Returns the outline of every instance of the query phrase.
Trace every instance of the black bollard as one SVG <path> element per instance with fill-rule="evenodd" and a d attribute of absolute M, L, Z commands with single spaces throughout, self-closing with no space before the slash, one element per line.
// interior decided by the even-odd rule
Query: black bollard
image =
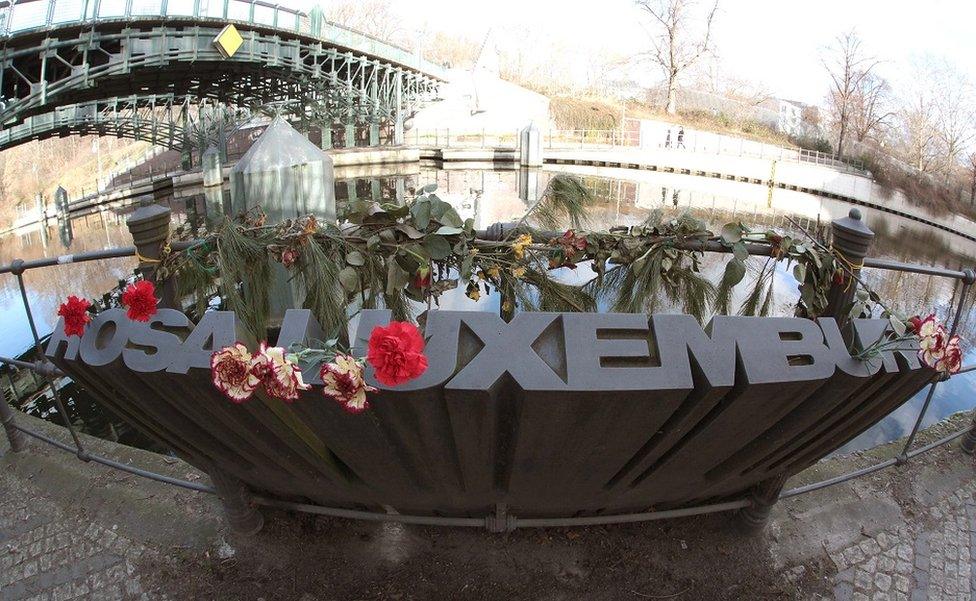
<path fill-rule="evenodd" d="M 842 261 L 846 261 L 848 266 L 856 275 L 860 272 L 863 261 L 867 255 L 875 235 L 862 221 L 860 209 L 851 208 L 848 217 L 833 221 L 831 226 L 832 248 Z M 827 293 L 828 304 L 824 316 L 833 317 L 843 332 L 849 320 L 848 316 L 856 290 L 856 284 L 845 270 L 842 278 L 835 281 Z"/>
<path fill-rule="evenodd" d="M 142 199 L 141 206 L 133 212 L 126 222 L 138 253 L 139 263 L 137 270 L 146 280 L 156 283 L 156 271 L 167 247 L 170 233 L 171 209 L 152 203 L 152 198 L 147 196 Z M 164 286 L 156 288 L 162 307 L 178 308 L 175 291 L 175 283 L 171 277 Z"/>

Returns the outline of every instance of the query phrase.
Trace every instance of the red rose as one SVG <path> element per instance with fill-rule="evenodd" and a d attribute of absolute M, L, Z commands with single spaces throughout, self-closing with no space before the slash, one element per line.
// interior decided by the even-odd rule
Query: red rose
<path fill-rule="evenodd" d="M 155 288 L 152 282 L 144 280 L 140 280 L 128 286 L 123 293 L 121 300 L 123 306 L 128 309 L 127 314 L 128 318 L 137 321 L 141 321 L 145 322 L 157 312 L 157 300 L 155 296 Z"/>
<path fill-rule="evenodd" d="M 426 266 L 420 268 L 414 275 L 411 284 L 412 287 L 422 290 L 427 288 L 430 286 L 431 278 L 431 270 Z"/>
<path fill-rule="evenodd" d="M 387 327 L 377 326 L 372 331 L 368 343 L 367 360 L 374 368 L 377 381 L 387 386 L 394 386 L 419 377 L 427 368 L 427 358 L 423 353 L 425 344 L 422 336 L 415 325 L 405 322 L 392 321 Z"/>
<path fill-rule="evenodd" d="M 64 331 L 67 336 L 83 336 L 86 324 L 91 321 L 91 316 L 87 311 L 91 304 L 88 300 L 79 298 L 71 294 L 66 301 L 60 305 L 57 314 L 64 318 Z"/>

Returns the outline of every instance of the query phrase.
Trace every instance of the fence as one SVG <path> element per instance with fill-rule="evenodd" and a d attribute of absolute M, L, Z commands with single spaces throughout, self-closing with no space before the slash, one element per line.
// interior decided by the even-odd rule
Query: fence
<path fill-rule="evenodd" d="M 640 131 L 602 130 L 547 130 L 541 134 L 544 149 L 554 150 L 589 149 L 659 150 L 774 160 L 819 165 L 850 174 L 871 177 L 861 160 L 840 160 L 829 154 L 810 150 L 788 148 L 715 133 L 692 130 L 685 131 L 679 140 L 678 125 L 642 120 Z M 430 129 L 416 129 L 406 134 L 405 141 L 414 145 L 441 148 L 487 148 L 507 150 L 517 150 L 519 143 L 519 129 L 508 132 L 443 128 Z"/>
<path fill-rule="evenodd" d="M 743 509 L 743 519 L 752 524 L 761 523 L 775 501 L 821 489 L 907 462 L 912 458 L 965 436 L 962 449 L 971 454 L 976 446 L 976 419 L 969 427 L 926 445 L 914 449 L 915 439 L 940 380 L 929 383 L 928 393 L 905 445 L 897 457 L 844 475 L 783 491 L 781 482 L 776 490 L 755 492 L 743 498 L 685 508 L 622 514 L 551 518 L 542 517 L 520 518 L 506 514 L 503 506 L 485 517 L 451 517 L 374 512 L 295 502 L 260 496 L 253 498 L 254 504 L 346 518 L 415 524 L 481 527 L 494 531 L 510 530 L 519 527 L 554 527 L 636 522 Z M 24 451 L 28 436 L 74 454 L 83 461 L 90 461 L 143 477 L 204 493 L 218 494 L 225 504 L 229 518 L 235 527 L 252 528 L 255 524 L 247 516 L 254 513 L 253 508 L 244 502 L 240 482 L 229 482 L 218 473 L 212 475 L 214 486 L 185 481 L 114 461 L 89 452 L 83 444 L 62 403 L 55 378 L 65 375 L 56 366 L 46 360 L 33 316 L 23 276 L 26 271 L 64 264 L 143 255 L 148 246 L 140 245 L 26 261 L 18 260 L 0 267 L 0 275 L 9 274 L 16 278 L 39 360 L 33 362 L 0 356 L 0 362 L 37 372 L 46 379 L 72 441 L 67 443 L 34 431 L 16 423 L 14 415 L 6 402 L 0 403 L 0 419 L 14 452 Z M 888 270 L 945 277 L 957 281 L 958 296 L 951 319 L 951 334 L 956 332 L 976 276 L 973 270 L 957 271 L 930 266 L 867 258 L 863 262 L 863 268 Z M 830 293 L 839 295 L 838 310 L 827 314 L 844 316 L 854 291 L 838 284 Z M 712 241 L 682 242 L 685 247 L 706 252 L 731 252 L 723 244 Z M 505 228 L 501 223 L 477 234 L 488 241 L 504 234 Z M 745 249 L 752 255 L 769 255 L 768 245 L 748 244 Z M 196 242 L 172 243 L 173 250 L 182 250 Z M 963 367 L 960 374 L 968 374 L 976 370 L 976 365 Z"/>

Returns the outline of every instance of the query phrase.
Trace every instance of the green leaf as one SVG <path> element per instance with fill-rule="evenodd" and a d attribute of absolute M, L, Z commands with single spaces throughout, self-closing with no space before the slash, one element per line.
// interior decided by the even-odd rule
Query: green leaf
<path fill-rule="evenodd" d="M 447 210 L 451 208 L 451 207 L 448 203 L 441 200 L 436 197 L 432 197 L 430 201 L 430 214 L 431 218 L 441 221 Z"/>
<path fill-rule="evenodd" d="M 387 262 L 387 273 L 386 294 L 391 295 L 404 288 L 410 282 L 410 274 L 402 268 L 395 260 L 389 259 Z"/>
<path fill-rule="evenodd" d="M 729 244 L 733 244 L 740 241 L 742 238 L 742 226 L 738 223 L 726 223 L 721 230 L 721 235 L 724 241 Z"/>
<path fill-rule="evenodd" d="M 456 227 L 444 225 L 439 228 L 434 233 L 438 235 L 453 235 L 462 233 L 464 230 L 460 227 Z"/>
<path fill-rule="evenodd" d="M 793 273 L 794 277 L 798 282 L 803 283 L 805 279 L 806 275 L 806 265 L 802 263 L 798 263 L 794 266 Z"/>
<path fill-rule="evenodd" d="M 427 200 L 422 200 L 414 203 L 411 208 L 411 213 L 416 227 L 421 230 L 426 230 L 430 222 L 431 214 L 431 203 Z"/>
<path fill-rule="evenodd" d="M 734 243 L 732 247 L 733 255 L 736 259 L 743 262 L 749 257 L 749 253 L 745 245 L 745 243 L 741 241 Z"/>
<path fill-rule="evenodd" d="M 381 240 L 379 236 L 374 234 L 367 239 L 367 250 L 375 250 L 380 247 Z"/>
<path fill-rule="evenodd" d="M 451 247 L 448 241 L 443 236 L 432 234 L 425 238 L 423 243 L 431 258 L 435 260 L 441 260 L 445 259 L 451 255 Z"/>
<path fill-rule="evenodd" d="M 746 268 L 745 263 L 735 258 L 726 264 L 726 273 L 723 279 L 730 287 L 734 286 L 741 282 L 746 273 Z"/>
<path fill-rule="evenodd" d="M 345 258 L 347 264 L 354 266 L 361 266 L 365 264 L 365 259 L 359 251 L 355 251 L 355 250 L 348 253 Z"/>
<path fill-rule="evenodd" d="M 458 228 L 462 227 L 464 223 L 454 208 L 449 205 L 447 208 L 439 219 L 441 223 Z"/>
<path fill-rule="evenodd" d="M 889 323 L 894 331 L 899 337 L 905 335 L 907 328 L 905 323 L 893 315 L 888 318 Z"/>
<path fill-rule="evenodd" d="M 338 273 L 338 278 L 340 283 L 345 290 L 349 292 L 354 292 L 358 290 L 360 286 L 360 279 L 357 271 L 351 267 L 346 267 Z"/>
<path fill-rule="evenodd" d="M 433 184 L 428 184 L 422 187 L 421 192 L 425 194 L 429 194 L 435 192 L 437 189 L 437 184 L 435 183 L 431 183 Z"/>
<path fill-rule="evenodd" d="M 461 270 L 461 275 L 462 279 L 466 280 L 470 279 L 473 269 L 473 264 L 474 256 L 469 254 L 462 259 Z"/>
<path fill-rule="evenodd" d="M 408 238 L 413 239 L 419 239 L 424 237 L 424 233 L 418 230 L 412 226 L 408 224 L 398 224 L 395 228 L 405 234 Z"/>

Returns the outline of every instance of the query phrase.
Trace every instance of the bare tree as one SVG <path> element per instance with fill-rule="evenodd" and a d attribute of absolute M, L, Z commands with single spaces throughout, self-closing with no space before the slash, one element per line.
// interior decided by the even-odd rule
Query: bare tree
<path fill-rule="evenodd" d="M 895 114 L 889 109 L 891 90 L 886 80 L 873 74 L 868 74 L 861 81 L 851 99 L 850 116 L 850 132 L 858 143 L 862 143 L 877 140 L 887 127 Z"/>
<path fill-rule="evenodd" d="M 872 73 L 879 61 L 865 54 L 860 39 L 853 30 L 838 36 L 824 58 L 823 63 L 831 79 L 831 87 L 828 96 L 828 105 L 832 112 L 838 132 L 836 153 L 839 158 L 843 155 L 844 145 L 850 128 L 856 100 L 866 79 L 872 76 Z"/>
<path fill-rule="evenodd" d="M 942 61 L 935 66 L 935 71 L 929 83 L 939 93 L 935 96 L 936 126 L 942 153 L 940 165 L 947 184 L 954 170 L 960 162 L 961 154 L 974 138 L 973 120 L 976 115 L 971 100 L 972 84 L 963 73 L 947 62 Z"/>
<path fill-rule="evenodd" d="M 342 26 L 353 29 L 388 42 L 399 43 L 405 41 L 406 33 L 402 27 L 403 19 L 399 16 L 392 0 L 336 0 L 328 3 L 325 15 L 327 20 Z"/>
<path fill-rule="evenodd" d="M 653 49 L 646 54 L 663 72 L 666 83 L 666 100 L 665 109 L 670 114 L 677 113 L 677 89 L 679 77 L 711 48 L 711 34 L 712 26 L 719 4 L 716 0 L 703 18 L 703 31 L 695 32 L 693 26 L 695 22 L 695 0 L 636 0 L 637 6 L 651 16 L 651 23 L 653 30 L 651 34 Z"/>
<path fill-rule="evenodd" d="M 916 94 L 910 101 L 906 103 L 900 112 L 901 137 L 900 144 L 903 148 L 902 153 L 906 161 L 916 170 L 925 173 L 930 173 L 936 163 L 939 152 L 939 143 L 938 134 L 935 124 L 935 109 L 933 101 L 925 94 Z"/>
<path fill-rule="evenodd" d="M 976 151 L 969 154 L 968 159 L 969 162 L 968 167 L 970 178 L 970 204 L 976 204 Z"/>

